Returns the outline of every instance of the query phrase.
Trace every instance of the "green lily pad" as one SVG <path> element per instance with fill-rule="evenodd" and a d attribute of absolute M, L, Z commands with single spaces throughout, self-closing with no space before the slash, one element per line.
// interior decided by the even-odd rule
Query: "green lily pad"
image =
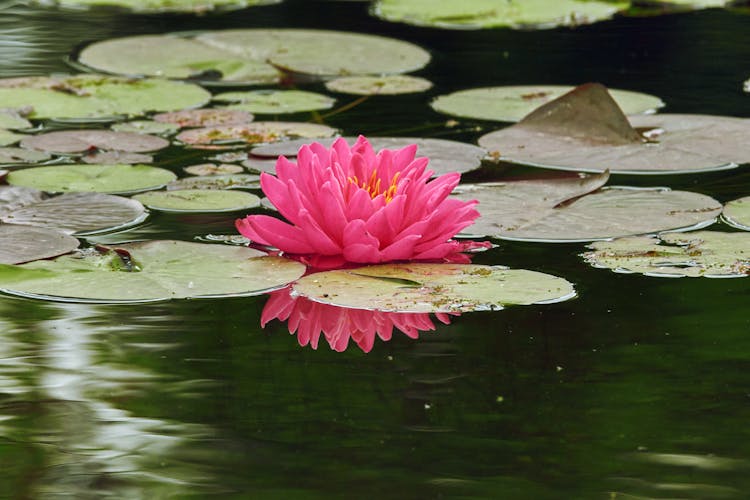
<path fill-rule="evenodd" d="M 110 129 L 117 132 L 125 132 L 160 135 L 170 135 L 177 132 L 180 127 L 172 123 L 165 123 L 149 120 L 136 120 L 127 122 L 113 124 Z"/>
<path fill-rule="evenodd" d="M 26 137 L 20 144 L 24 148 L 65 154 L 85 152 L 97 149 L 130 152 L 147 152 L 162 149 L 169 145 L 169 141 L 159 137 L 144 134 L 96 129 L 55 131 Z"/>
<path fill-rule="evenodd" d="M 481 214 L 474 224 L 463 231 L 467 234 L 491 236 L 504 239 L 555 242 L 589 241 L 631 235 L 700 227 L 713 223 L 721 210 L 721 204 L 709 196 L 683 191 L 672 191 L 665 188 L 637 188 L 615 187 L 597 190 L 607 180 L 606 175 L 593 177 L 480 184 L 461 184 L 454 196 L 464 200 L 479 200 L 478 210 Z"/>
<path fill-rule="evenodd" d="M 0 79 L 0 107 L 17 108 L 32 107 L 29 117 L 40 119 L 86 119 L 90 120 L 123 115 L 128 116 L 139 116 L 151 111 L 168 111 L 201 106 L 210 100 L 210 94 L 199 86 L 193 84 L 157 79 L 131 79 L 109 76 L 87 74 L 65 77 L 28 77 L 5 79 Z"/>
<path fill-rule="evenodd" d="M 45 166 L 28 168 L 11 172 L 8 176 L 8 184 L 29 187 L 49 192 L 85 192 L 90 191 L 114 194 L 124 194 L 156 189 L 162 187 L 176 178 L 175 174 L 168 170 L 144 165 L 95 165 L 72 164 L 68 165 Z"/>
<path fill-rule="evenodd" d="M 0 146 L 9 146 L 19 142 L 22 139 L 27 136 L 22 134 L 18 134 L 5 129 L 0 129 Z"/>
<path fill-rule="evenodd" d="M 45 161 L 50 159 L 51 155 L 45 152 L 39 151 L 33 151 L 21 148 L 13 147 L 4 147 L 0 149 L 0 163 L 5 164 L 6 168 L 10 164 L 36 163 Z"/>
<path fill-rule="evenodd" d="M 22 114 L 15 110 L 6 109 L 4 110 L 0 110 L 0 128 L 5 129 L 12 129 L 16 130 L 21 129 L 27 129 L 32 127 L 32 125 Z M 27 111 L 30 112 L 31 108 Z"/>
<path fill-rule="evenodd" d="M 183 168 L 183 171 L 194 176 L 205 176 L 228 175 L 240 173 L 244 171 L 242 166 L 231 164 L 224 164 L 205 163 L 201 164 L 191 165 Z"/>
<path fill-rule="evenodd" d="M 286 29 L 246 29 L 184 34 L 149 35 L 121 38 L 93 43 L 81 51 L 78 61 L 92 68 L 109 73 L 128 75 L 143 75 L 249 84 L 276 84 L 282 76 L 278 69 L 318 76 L 371 75 L 403 73 L 419 69 L 426 65 L 430 58 L 429 54 L 417 46 L 397 40 L 378 36 L 333 31 Z"/>
<path fill-rule="evenodd" d="M 221 108 L 227 110 L 241 110 L 259 114 L 281 114 L 303 112 L 328 109 L 334 105 L 335 99 L 321 94 L 307 91 L 291 90 L 258 90 L 254 91 L 221 93 L 213 97 L 213 101 L 228 102 L 236 102 Z"/>
<path fill-rule="evenodd" d="M 733 226 L 746 231 L 750 231 L 750 196 L 734 200 L 731 201 L 725 204 L 722 215 L 723 219 L 729 224 Z"/>
<path fill-rule="evenodd" d="M 158 114 L 153 117 L 157 122 L 162 122 L 176 125 L 181 128 L 202 127 L 211 127 L 238 124 L 244 124 L 253 121 L 253 115 L 245 111 L 237 110 L 213 109 L 192 109 Z"/>
<path fill-rule="evenodd" d="M 62 232 L 53 229 L 22 225 L 0 223 L 0 265 L 15 264 L 50 258 L 70 252 L 76 249 L 80 243 L 77 239 Z"/>
<path fill-rule="evenodd" d="M 317 302 L 344 307 L 373 310 L 400 312 L 464 312 L 501 309 L 507 305 L 523 305 L 558 302 L 572 298 L 575 294 L 572 284 L 561 278 L 529 270 L 515 270 L 497 266 L 449 264 L 421 264 L 408 263 L 370 266 L 352 269 L 330 271 L 306 275 L 293 285 L 294 292 Z"/>
<path fill-rule="evenodd" d="M 141 202 L 149 208 L 167 212 L 224 212 L 255 208 L 260 205 L 260 198 L 253 194 L 240 191 L 188 189 L 184 190 L 164 191 L 153 191 L 136 195 L 133 198 Z"/>
<path fill-rule="evenodd" d="M 610 18 L 619 11 L 628 7 L 630 2 L 622 1 L 550 0 L 466 0 L 450 2 L 437 2 L 430 0 L 379 0 L 372 6 L 372 14 L 387 21 L 400 22 L 420 26 L 428 26 L 451 29 L 474 29 L 504 27 L 523 29 L 544 29 L 562 26 L 575 26 L 592 23 Z"/>
<path fill-rule="evenodd" d="M 255 295 L 279 288 L 300 277 L 305 272 L 305 266 L 297 262 L 277 257 L 267 256 L 262 252 L 244 247 L 176 241 L 150 241 L 119 245 L 108 251 L 90 249 L 52 259 L 16 266 L 0 265 L 0 289 L 7 293 L 50 300 L 73 302 L 119 303 L 145 302 L 184 298 L 206 298 Z"/>
<path fill-rule="evenodd" d="M 514 125 L 482 136 L 478 142 L 493 155 L 504 161 L 545 168 L 597 172 L 608 170 L 613 173 L 642 174 L 675 174 L 728 169 L 750 160 L 750 119 L 704 115 L 659 114 L 655 115 L 625 116 L 604 87 L 598 84 L 585 84 L 562 96 L 541 106 Z"/>
<path fill-rule="evenodd" d="M 196 189 L 201 190 L 216 190 L 239 189 L 256 189 L 260 188 L 260 176 L 252 174 L 228 174 L 224 175 L 217 175 L 182 178 L 167 184 L 167 190 L 171 191 Z"/>
<path fill-rule="evenodd" d="M 86 192 L 80 193 L 69 193 L 51 197 L 36 189 L 14 186 L 0 186 L 0 223 L 22 224 L 57 230 L 67 233 L 82 235 L 115 230 L 134 225 L 146 218 L 145 208 L 137 200 L 107 194 Z"/>
<path fill-rule="evenodd" d="M 249 124 L 218 127 L 212 127 L 186 130 L 177 135 L 177 139 L 185 144 L 196 145 L 256 144 L 274 142 L 282 140 L 302 137 L 307 138 L 319 138 L 330 137 L 337 133 L 335 129 L 324 125 L 301 122 L 253 122 Z"/>
<path fill-rule="evenodd" d="M 585 261 L 594 266 L 612 269 L 617 272 L 638 273 L 650 276 L 669 277 L 744 277 L 750 275 L 750 234 L 741 232 L 730 233 L 707 231 L 672 234 L 663 234 L 658 237 L 634 237 L 598 242 L 588 245 L 593 250 L 582 254 Z"/>
<path fill-rule="evenodd" d="M 375 150 L 388 149 L 399 149 L 415 143 L 418 147 L 417 156 L 425 156 L 431 159 L 427 167 L 438 175 L 450 172 L 466 172 L 479 168 L 483 158 L 487 157 L 487 152 L 483 149 L 474 145 L 457 141 L 443 139 L 412 137 L 369 137 L 368 139 Z M 282 155 L 292 160 L 296 156 L 301 146 L 313 142 L 309 139 L 298 139 L 266 144 L 254 147 L 251 151 L 254 156 L 275 158 Z M 243 163 L 246 167 L 263 171 L 272 165 L 259 162 L 257 157 Z M 337 138 L 314 139 L 328 148 Z M 357 139 L 353 137 L 346 137 L 347 142 L 352 145 Z"/>
<path fill-rule="evenodd" d="M 256 5 L 266 5 L 280 2 L 281 0 L 164 0 L 50 0 L 32 0 L 32 2 L 44 5 L 52 4 L 60 7 L 80 9 L 87 7 L 113 7 L 131 10 L 135 12 L 148 13 L 176 12 L 181 13 L 203 13 L 214 10 L 235 9 L 240 9 Z"/>
<path fill-rule="evenodd" d="M 431 107 L 438 112 L 458 117 L 505 122 L 517 122 L 538 107 L 561 96 L 575 88 L 571 86 L 539 85 L 537 86 L 504 86 L 467 89 L 436 97 L 431 103 Z M 619 89 L 608 89 L 612 97 L 626 115 L 651 113 L 664 106 L 664 102 L 656 96 Z"/>
<path fill-rule="evenodd" d="M 349 94 L 360 95 L 393 95 L 424 92 L 432 87 L 432 82 L 423 78 L 405 75 L 387 75 L 383 76 L 354 76 L 337 78 L 326 82 L 326 88 L 331 91 Z"/>

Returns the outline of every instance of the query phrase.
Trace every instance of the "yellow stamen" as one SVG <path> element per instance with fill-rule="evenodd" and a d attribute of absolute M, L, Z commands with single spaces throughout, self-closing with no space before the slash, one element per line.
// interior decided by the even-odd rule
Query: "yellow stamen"
<path fill-rule="evenodd" d="M 370 177 L 367 181 L 360 182 L 356 176 L 352 176 L 348 178 L 348 181 L 356 186 L 365 190 L 370 196 L 373 199 L 382 194 L 384 195 L 386 203 L 390 202 L 396 194 L 398 187 L 397 182 L 400 176 L 400 172 L 396 173 L 391 180 L 387 189 L 385 190 L 381 190 L 381 179 L 378 178 L 377 171 L 374 169 Z"/>

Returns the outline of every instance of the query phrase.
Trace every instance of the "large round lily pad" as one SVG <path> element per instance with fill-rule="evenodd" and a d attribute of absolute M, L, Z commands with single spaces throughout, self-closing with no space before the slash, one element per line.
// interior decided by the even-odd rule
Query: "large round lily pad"
<path fill-rule="evenodd" d="M 73 164 L 69 165 L 44 166 L 28 168 L 11 172 L 8 176 L 8 184 L 30 187 L 50 192 L 71 192 L 90 191 L 115 194 L 125 194 L 160 188 L 176 178 L 175 174 L 169 170 L 143 165 L 94 165 Z"/>
<path fill-rule="evenodd" d="M 608 169 L 613 173 L 646 174 L 674 174 L 716 170 L 736 167 L 738 163 L 750 161 L 750 119 L 704 115 L 658 114 L 626 117 L 602 85 L 586 84 L 540 107 L 516 124 L 480 137 L 479 144 L 504 161 L 547 168 L 595 172 L 600 172 Z"/>
<path fill-rule="evenodd" d="M 47 5 L 52 3 L 61 7 L 74 8 L 78 9 L 88 7 L 114 7 L 131 10 L 136 12 L 153 13 L 169 12 L 190 13 L 203 13 L 214 10 L 223 9 L 239 9 L 251 6 L 278 3 L 282 0 L 51 0 L 31 0 L 32 2 Z"/>
<path fill-rule="evenodd" d="M 373 75 L 403 73 L 419 69 L 426 65 L 430 58 L 429 54 L 417 46 L 397 40 L 378 36 L 333 31 L 286 29 L 248 29 L 206 32 L 181 36 L 177 34 L 136 36 L 103 41 L 88 45 L 79 55 L 80 62 L 93 68 L 110 73 L 129 75 L 146 75 L 176 78 L 188 78 L 245 84 L 274 83 L 280 79 L 279 68 L 297 73 L 320 76 L 335 76 L 369 74 Z"/>
<path fill-rule="evenodd" d="M 376 16 L 389 21 L 402 22 L 413 25 L 455 29 L 474 29 L 504 27 L 527 29 L 541 29 L 562 26 L 577 26 L 611 18 L 617 12 L 628 7 L 630 2 L 620 1 L 572 0 L 469 0 L 437 2 L 433 0 L 377 0 L 371 10 Z"/>
<path fill-rule="evenodd" d="M 29 117 L 40 119 L 95 119 L 120 115 L 137 116 L 152 111 L 168 111 L 201 106 L 210 100 L 210 94 L 197 85 L 160 79 L 131 79 L 109 76 L 86 74 L 66 77 L 28 77 L 5 79 L 0 79 L 0 107 L 15 108 L 29 107 L 31 111 Z"/>
<path fill-rule="evenodd" d="M 305 266 L 297 262 L 277 257 L 267 256 L 262 252 L 244 247 L 176 241 L 149 241 L 119 245 L 110 249 L 90 249 L 51 260 L 38 261 L 18 266 L 0 266 L 0 289 L 8 293 L 60 301 L 119 303 L 155 301 L 182 298 L 203 298 L 253 295 L 279 288 L 300 277 L 305 272 Z"/>
<path fill-rule="evenodd" d="M 165 139 L 151 135 L 128 132 L 119 132 L 97 129 L 80 129 L 76 130 L 55 131 L 26 137 L 20 144 L 24 148 L 64 154 L 85 152 L 97 149 L 130 152 L 142 152 L 155 151 L 167 147 L 170 143 Z"/>
<path fill-rule="evenodd" d="M 250 122 L 254 119 L 253 115 L 245 111 L 237 110 L 211 109 L 192 109 L 158 114 L 153 117 L 155 121 L 172 124 L 182 127 L 210 127 L 237 124 L 242 124 Z"/>
<path fill-rule="evenodd" d="M 167 185 L 167 190 L 218 190 L 241 189 L 256 189 L 260 188 L 260 176 L 253 174 L 226 174 L 222 175 L 200 176 L 185 177 L 171 182 Z"/>
<path fill-rule="evenodd" d="M 382 76 L 354 76 L 342 77 L 326 82 L 326 88 L 331 91 L 349 94 L 360 95 L 393 95 L 424 92 L 432 87 L 432 82 L 423 78 L 406 75 L 386 75 Z"/>
<path fill-rule="evenodd" d="M 465 200 L 478 199 L 480 216 L 473 225 L 463 230 L 467 234 L 485 235 L 504 239 L 558 242 L 587 241 L 639 234 L 698 227 L 712 223 L 721 211 L 721 204 L 712 198 L 701 194 L 658 188 L 651 189 L 614 187 L 597 190 L 605 181 L 607 177 L 595 176 L 582 179 L 539 180 L 481 184 L 459 186 L 460 192 L 453 195 Z"/>
<path fill-rule="evenodd" d="M 245 111 L 260 114 L 281 114 L 303 112 L 328 109 L 334 105 L 335 99 L 325 95 L 313 92 L 296 90 L 255 90 L 257 91 L 233 92 L 228 92 L 215 95 L 213 99 L 220 102 L 234 102 L 222 108 L 227 110 Z"/>
<path fill-rule="evenodd" d="M 153 191 L 134 196 L 135 199 L 152 209 L 168 212 L 226 212 L 254 208 L 260 206 L 260 198 L 253 194 L 240 191 L 210 190 L 198 189 L 187 189 L 189 190 Z"/>
<path fill-rule="evenodd" d="M 496 266 L 449 264 L 421 264 L 408 263 L 380 265 L 310 274 L 297 281 L 293 286 L 294 291 L 317 302 L 351 308 L 399 312 L 464 312 L 501 309 L 507 305 L 522 305 L 557 302 L 569 299 L 576 296 L 572 284 L 561 278 L 530 270 L 517 270 Z"/>
<path fill-rule="evenodd" d="M 137 200 L 107 194 L 86 192 L 65 194 L 51 197 L 35 189 L 15 186 L 0 186 L 0 221 L 6 223 L 30 225 L 63 231 L 67 233 L 88 234 L 119 229 L 141 222 L 146 216 L 144 207 Z"/>
<path fill-rule="evenodd" d="M 588 245 L 593 250 L 582 255 L 586 261 L 596 267 L 609 268 L 618 272 L 640 273 L 651 276 L 672 277 L 744 277 L 750 275 L 750 234 L 743 232 L 728 233 L 724 232 L 700 231 L 691 233 L 663 234 L 656 237 L 634 237 L 598 242 Z"/>
<path fill-rule="evenodd" d="M 78 247 L 79 241 L 75 238 L 57 230 L 25 225 L 0 223 L 0 264 L 15 264 L 53 257 L 73 251 Z"/>
<path fill-rule="evenodd" d="M 479 168 L 483 158 L 487 157 L 487 152 L 483 149 L 474 145 L 451 140 L 430 138 L 408 137 L 367 137 L 375 151 L 383 149 L 399 149 L 415 143 L 418 147 L 417 156 L 424 156 L 431 159 L 427 167 L 438 175 L 450 172 L 467 172 Z M 262 145 L 255 147 L 251 151 L 254 156 L 276 158 L 281 155 L 291 159 L 296 156 L 301 146 L 313 142 L 309 139 L 299 139 L 297 140 L 285 141 Z M 328 139 L 315 139 L 314 143 L 319 142 L 329 148 L 336 138 Z M 348 137 L 346 142 L 353 143 L 357 139 L 353 137 Z M 252 163 L 247 166 L 253 169 Z"/>
<path fill-rule="evenodd" d="M 734 200 L 733 200 L 725 204 L 722 215 L 723 219 L 728 223 L 733 226 L 750 232 L 750 196 Z"/>
<path fill-rule="evenodd" d="M 211 127 L 186 130 L 177 135 L 177 139 L 185 144 L 194 145 L 252 144 L 266 143 L 302 137 L 307 138 L 321 138 L 334 136 L 336 130 L 327 126 L 318 124 L 301 122 L 256 122 L 240 125 L 235 125 L 219 127 Z"/>
<path fill-rule="evenodd" d="M 527 86 L 504 86 L 467 89 L 436 97 L 431 103 L 432 109 L 452 116 L 506 122 L 517 122 L 536 108 L 573 90 L 574 86 L 540 85 L 529 85 Z M 612 97 L 625 114 L 639 114 L 653 112 L 665 105 L 661 99 L 652 95 L 617 89 L 608 89 Z"/>

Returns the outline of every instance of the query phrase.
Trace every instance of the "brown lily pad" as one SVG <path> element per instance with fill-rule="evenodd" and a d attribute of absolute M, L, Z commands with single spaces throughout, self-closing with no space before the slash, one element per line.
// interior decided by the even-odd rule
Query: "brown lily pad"
<path fill-rule="evenodd" d="M 178 134 L 177 139 L 185 144 L 194 145 L 252 144 L 266 143 L 302 137 L 307 138 L 320 138 L 333 136 L 337 130 L 324 125 L 300 122 L 254 122 L 248 124 L 218 127 L 212 127 L 188 130 Z"/>
<path fill-rule="evenodd" d="M 154 161 L 153 156 L 145 154 L 115 151 L 98 151 L 82 156 L 81 159 L 84 163 L 91 164 L 138 164 L 151 163 Z"/>
<path fill-rule="evenodd" d="M 16 264 L 49 258 L 68 253 L 76 249 L 80 243 L 77 239 L 62 232 L 46 228 L 14 224 L 6 224 L 0 223 L 0 264 Z"/>
<path fill-rule="evenodd" d="M 212 127 L 248 123 L 253 121 L 254 117 L 251 113 L 239 110 L 219 109 L 192 109 L 158 114 L 153 117 L 156 122 L 169 123 L 177 125 L 184 128 L 205 127 Z"/>
<path fill-rule="evenodd" d="M 159 137 L 143 134 L 94 129 L 88 130 L 75 130 L 51 132 L 28 137 L 21 141 L 21 145 L 25 148 L 63 154 L 78 153 L 89 151 L 96 149 L 131 152 L 147 152 L 162 149 L 169 145 L 169 141 Z"/>
<path fill-rule="evenodd" d="M 0 149 L 0 163 L 7 164 L 13 164 L 36 163 L 45 161 L 50 159 L 51 155 L 45 152 L 41 151 L 30 150 L 22 148 L 12 147 L 4 147 Z"/>

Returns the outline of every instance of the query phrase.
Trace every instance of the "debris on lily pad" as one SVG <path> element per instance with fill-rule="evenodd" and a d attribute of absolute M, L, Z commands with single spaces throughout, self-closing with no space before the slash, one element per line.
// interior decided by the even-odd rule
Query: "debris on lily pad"
<path fill-rule="evenodd" d="M 166 212 L 227 212 L 260 207 L 260 198 L 253 194 L 241 191 L 210 190 L 204 189 L 187 189 L 185 190 L 161 191 L 152 191 L 136 195 L 132 197 L 149 208 Z"/>
<path fill-rule="evenodd" d="M 378 265 L 310 274 L 297 281 L 293 286 L 294 293 L 304 296 L 314 301 L 343 307 L 394 312 L 465 312 L 502 309 L 505 305 L 526 305 L 559 302 L 575 297 L 573 285 L 564 279 L 535 271 L 510 269 L 500 266 L 406 263 Z"/>
<path fill-rule="evenodd" d="M 521 1 L 495 0 L 466 0 L 446 2 L 436 2 L 432 0 L 378 0 L 373 5 L 371 10 L 374 15 L 384 20 L 420 26 L 427 26 L 448 29 L 513 28 L 518 29 L 546 29 L 564 26 L 573 27 L 609 19 L 618 12 L 628 7 L 631 2 L 623 1 L 580 0 L 525 0 Z"/>
<path fill-rule="evenodd" d="M 6 167 L 10 164 L 39 163 L 50 159 L 51 155 L 42 151 L 36 151 L 15 147 L 0 147 L 0 162 Z"/>
<path fill-rule="evenodd" d="M 145 154 L 115 151 L 96 151 L 84 155 L 80 158 L 84 163 L 91 164 L 136 164 L 153 163 L 154 159 L 153 156 Z"/>
<path fill-rule="evenodd" d="M 8 184 L 29 187 L 49 192 L 98 192 L 114 194 L 127 194 L 161 188 L 176 178 L 174 173 L 168 170 L 145 165 L 102 165 L 68 164 L 64 165 L 33 167 L 14 171 L 8 174 Z"/>
<path fill-rule="evenodd" d="M 125 132 L 160 135 L 170 135 L 177 132 L 180 127 L 172 123 L 166 123 L 150 120 L 136 120 L 127 122 L 113 124 L 110 129 L 117 132 Z"/>
<path fill-rule="evenodd" d="M 406 75 L 387 75 L 383 76 L 351 76 L 336 78 L 325 83 L 327 90 L 348 94 L 361 95 L 393 95 L 424 92 L 432 87 L 432 82 L 423 78 Z"/>
<path fill-rule="evenodd" d="M 157 122 L 176 125 L 181 128 L 211 127 L 247 123 L 253 121 L 253 115 L 245 111 L 239 110 L 217 109 L 190 109 L 166 113 L 157 114 L 152 118 Z"/>
<path fill-rule="evenodd" d="M 239 92 L 227 92 L 218 94 L 213 97 L 214 101 L 231 103 L 221 109 L 228 111 L 233 110 L 250 112 L 260 114 L 283 114 L 321 110 L 331 108 L 335 103 L 335 99 L 325 95 L 313 92 L 296 90 L 267 90 L 262 90 Z"/>
<path fill-rule="evenodd" d="M 146 211 L 141 203 L 133 199 L 107 194 L 87 192 L 68 193 L 57 196 L 49 196 L 36 189 L 16 186 L 0 186 L 0 223 L 31 225 L 78 235 L 117 230 L 137 224 L 145 219 Z"/>
<path fill-rule="evenodd" d="M 219 145 L 252 144 L 266 143 L 303 137 L 308 138 L 321 138 L 330 137 L 337 133 L 335 129 L 324 125 L 302 122 L 272 122 L 254 122 L 242 125 L 203 128 L 186 130 L 177 135 L 177 139 L 187 145 Z"/>
<path fill-rule="evenodd" d="M 32 108 L 27 117 L 34 119 L 72 119 L 93 120 L 123 116 L 139 116 L 151 111 L 168 111 L 200 106 L 210 101 L 210 93 L 199 86 L 194 84 L 154 78 L 148 79 L 137 79 L 91 74 L 54 77 L 24 77 L 0 79 L 0 108 Z"/>
<path fill-rule="evenodd" d="M 148 152 L 166 148 L 170 142 L 160 137 L 144 134 L 125 132 L 118 132 L 100 129 L 78 129 L 74 130 L 55 131 L 26 137 L 20 144 L 24 148 L 64 154 L 87 152 L 95 149 L 128 152 Z"/>
<path fill-rule="evenodd" d="M 255 295 L 279 288 L 300 277 L 305 271 L 305 265 L 284 258 L 268 256 L 264 253 L 246 247 L 165 240 L 122 244 L 108 248 L 104 247 L 90 248 L 50 260 L 41 260 L 16 266 L 0 265 L 0 289 L 6 293 L 48 300 L 69 302 L 124 303 L 146 302 L 185 298 L 212 298 Z"/>
<path fill-rule="evenodd" d="M 639 273 L 650 276 L 667 277 L 745 277 L 750 275 L 750 234 L 743 232 L 698 231 L 687 233 L 668 233 L 650 237 L 632 237 L 594 243 L 588 246 L 593 250 L 582 254 L 585 261 L 595 267 L 608 268 L 616 272 Z"/>
<path fill-rule="evenodd" d="M 204 163 L 202 164 L 191 165 L 183 168 L 183 171 L 194 176 L 211 176 L 220 175 L 235 174 L 243 172 L 244 170 L 242 166 L 231 164 L 224 164 Z"/>
<path fill-rule="evenodd" d="M 79 246 L 79 240 L 63 232 L 52 229 L 25 225 L 0 223 L 0 265 L 16 264 L 54 257 L 73 251 Z"/>
<path fill-rule="evenodd" d="M 472 226 L 463 229 L 465 234 L 490 236 L 503 239 L 554 242 L 567 242 L 584 241 L 699 227 L 713 223 L 721 212 L 721 204 L 712 198 L 701 194 L 683 191 L 673 191 L 666 188 L 639 188 L 613 187 L 600 189 L 607 179 L 606 173 L 592 176 L 542 180 L 514 181 L 500 183 L 462 184 L 453 195 L 463 200 L 477 199 L 482 213 Z"/>
<path fill-rule="evenodd" d="M 274 84 L 281 79 L 281 70 L 319 77 L 358 75 L 400 74 L 421 69 L 430 61 L 429 53 L 415 45 L 395 39 L 372 35 L 336 31 L 293 29 L 236 29 L 184 34 L 143 35 L 100 41 L 86 47 L 79 53 L 79 62 L 97 70 L 121 75 L 144 75 L 243 84 Z"/>
<path fill-rule="evenodd" d="M 541 106 L 514 125 L 482 136 L 478 142 L 493 155 L 504 161 L 538 167 L 578 171 L 638 174 L 677 174 L 728 169 L 750 160 L 750 119 L 705 115 L 660 114 L 626 117 L 604 87 L 599 84 L 585 84 L 562 96 Z"/>
<path fill-rule="evenodd" d="M 182 13 L 195 13 L 199 14 L 215 10 L 240 9 L 256 5 L 266 5 L 280 2 L 281 0 L 156 0 L 30 0 L 34 3 L 45 5 L 53 4 L 62 7 L 79 9 L 89 7 L 113 7 L 130 10 L 141 13 L 167 13 L 171 12 Z"/>
<path fill-rule="evenodd" d="M 476 119 L 506 122 L 517 122 L 538 107 L 561 96 L 576 88 L 572 86 L 550 85 L 527 85 L 525 86 L 504 86 L 467 89 L 436 97 L 430 104 L 435 111 L 453 116 Z M 652 113 L 665 105 L 660 98 L 649 94 L 617 89 L 608 89 L 611 96 L 626 115 Z"/>
<path fill-rule="evenodd" d="M 479 168 L 487 153 L 484 149 L 471 144 L 445 139 L 410 137 L 367 137 L 375 151 L 383 149 L 399 149 L 415 143 L 418 147 L 417 156 L 425 156 L 430 159 L 428 169 L 435 171 L 436 175 L 452 172 L 467 172 Z M 329 148 L 337 138 L 311 140 L 307 139 L 291 140 L 258 146 L 251 150 L 252 155 L 260 157 L 270 157 L 276 159 L 280 154 L 292 160 L 297 154 L 301 146 L 313 142 L 318 142 Z M 346 137 L 347 142 L 351 144 L 356 141 L 356 137 Z M 255 168 L 249 161 L 244 164 L 250 168 Z"/>
<path fill-rule="evenodd" d="M 222 175 L 218 175 L 187 177 L 170 182 L 167 186 L 167 190 L 191 190 L 195 189 L 206 190 L 249 189 L 256 189 L 260 188 L 260 176 L 253 174 L 226 174 Z"/>
<path fill-rule="evenodd" d="M 750 196 L 734 200 L 733 200 L 725 204 L 722 215 L 723 219 L 729 224 L 735 227 L 746 231 L 750 231 Z"/>

